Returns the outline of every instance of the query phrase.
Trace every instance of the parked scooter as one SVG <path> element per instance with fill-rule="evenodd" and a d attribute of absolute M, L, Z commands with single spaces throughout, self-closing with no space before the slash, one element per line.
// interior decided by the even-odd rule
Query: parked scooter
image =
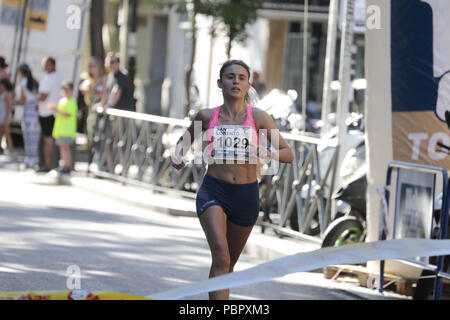
<path fill-rule="evenodd" d="M 325 230 L 322 242 L 322 247 L 339 246 L 349 243 L 359 242 L 364 241 L 366 234 L 366 212 L 367 166 L 365 154 L 365 144 L 363 140 L 359 145 L 349 151 L 344 158 L 340 174 L 343 180 L 342 187 L 333 195 L 333 199 L 338 201 L 338 211 L 334 220 Z"/>
<path fill-rule="evenodd" d="M 328 247 L 330 241 L 337 237 L 336 233 L 340 230 L 353 238 L 355 234 L 346 232 L 347 227 L 356 231 L 355 227 L 363 233 L 365 229 L 365 208 L 366 172 L 364 130 L 364 119 L 361 114 L 351 113 L 346 122 L 348 129 L 345 145 L 341 149 L 346 155 L 343 160 L 339 174 L 336 177 L 336 185 L 342 187 L 334 194 L 333 199 L 338 200 L 337 207 L 337 214 L 331 219 L 336 220 L 344 216 L 349 218 L 342 222 L 340 220 L 334 224 L 334 220 L 331 224 L 325 231 L 324 236 L 328 235 L 326 243 Z M 333 156 L 333 150 L 330 149 L 321 151 L 320 158 L 320 163 L 321 175 L 323 176 L 328 167 Z M 314 236 L 319 235 L 320 231 L 319 219 L 317 211 L 310 226 L 304 232 L 309 235 Z M 308 185 L 305 185 L 302 190 L 302 198 L 306 199 L 309 192 L 313 197 L 316 191 L 313 180 L 311 191 L 308 190 Z M 299 230 L 296 217 L 294 215 L 290 222 L 291 228 L 295 230 Z M 337 134 L 337 130 L 333 131 Z"/>

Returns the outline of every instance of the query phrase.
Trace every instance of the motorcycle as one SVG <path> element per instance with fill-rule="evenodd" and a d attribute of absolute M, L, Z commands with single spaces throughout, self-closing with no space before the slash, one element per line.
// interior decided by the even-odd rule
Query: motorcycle
<path fill-rule="evenodd" d="M 349 237 L 353 239 L 356 237 L 361 238 L 365 231 L 365 212 L 366 198 L 365 191 L 367 186 L 366 177 L 367 167 L 365 159 L 364 122 L 363 116 L 359 114 L 353 113 L 349 115 L 346 123 L 348 130 L 345 143 L 342 148 L 343 152 L 346 154 L 342 162 L 341 169 L 336 178 L 336 185 L 341 186 L 339 190 L 333 194 L 333 199 L 337 201 L 337 211 L 336 216 L 332 217 L 333 221 L 327 228 L 324 233 L 324 237 L 323 246 L 332 246 L 336 243 L 342 242 Z M 321 175 L 324 175 L 333 155 L 333 149 L 328 149 L 321 151 L 320 158 Z M 305 233 L 312 236 L 317 236 L 320 232 L 319 220 L 317 211 L 309 228 L 305 230 Z M 306 200 L 308 193 L 315 195 L 314 181 L 310 192 L 307 184 L 302 190 L 302 198 Z M 295 216 L 291 221 L 291 228 L 298 231 L 298 225 Z M 331 134 L 330 138 L 335 137 Z"/>
<path fill-rule="evenodd" d="M 364 241 L 366 234 L 366 201 L 367 179 L 367 165 L 365 157 L 365 144 L 363 140 L 356 147 L 349 150 L 344 159 L 340 174 L 343 182 L 341 188 L 333 195 L 333 199 L 337 201 L 338 209 L 335 218 L 325 231 L 322 242 L 322 247 L 340 246 L 345 244 Z"/>
<path fill-rule="evenodd" d="M 295 133 L 302 127 L 302 116 L 295 112 L 296 108 L 294 102 L 296 98 L 277 90 L 273 90 L 269 95 L 259 102 L 258 106 L 271 115 L 280 130 Z M 355 163 L 355 157 L 365 163 L 364 132 L 364 120 L 362 114 L 351 113 L 346 122 L 348 129 L 348 133 L 346 137 L 346 141 L 342 149 L 344 153 L 348 153 L 343 163 Z M 340 198 L 335 200 L 341 200 L 338 204 L 338 214 L 335 218 L 343 216 L 346 211 L 352 212 L 351 217 L 345 220 L 352 220 L 352 222 L 341 222 L 345 225 L 353 224 L 349 226 L 356 231 L 353 227 L 357 224 L 357 229 L 362 233 L 365 228 L 365 193 L 362 188 L 358 190 L 364 194 L 359 197 L 358 203 L 353 204 L 351 199 L 347 202 L 342 201 L 348 197 L 347 192 Z M 333 149 L 329 148 L 321 151 L 320 156 L 320 164 L 321 176 L 323 177 L 333 157 Z M 319 216 L 317 211 L 308 225 L 302 232 L 308 235 L 317 236 L 320 232 Z M 306 185 L 300 190 L 302 199 L 306 200 L 307 198 L 314 197 L 318 188 L 313 180 L 310 187 Z M 298 219 L 296 214 L 291 214 L 289 222 L 290 226 L 294 231 L 299 231 Z M 273 212 L 273 205 L 262 200 L 262 205 L 266 220 L 271 221 L 266 212 Z M 261 185 L 261 191 L 263 195 L 267 186 L 274 184 L 272 179 L 264 176 Z M 320 129 L 320 120 L 313 119 L 307 122 L 316 132 Z M 336 137 L 337 133 L 337 127 L 336 130 L 332 130 L 328 136 L 331 139 Z M 341 185 L 343 177 L 336 177 L 336 185 Z M 363 178 L 361 182 L 365 183 L 365 173 L 362 173 Z M 337 230 L 334 230 L 329 233 L 329 237 L 333 235 Z M 350 173 L 354 172 L 356 168 L 350 167 Z M 344 178 L 348 180 L 348 173 L 344 173 Z M 336 228 L 341 229 L 343 225 L 339 224 Z M 358 217 L 355 223 L 353 216 Z M 296 211 L 297 205 L 296 203 L 293 210 Z M 354 207 L 353 211 L 348 208 Z M 364 203 L 360 205 L 361 199 Z M 359 165 L 360 161 L 355 164 Z"/>

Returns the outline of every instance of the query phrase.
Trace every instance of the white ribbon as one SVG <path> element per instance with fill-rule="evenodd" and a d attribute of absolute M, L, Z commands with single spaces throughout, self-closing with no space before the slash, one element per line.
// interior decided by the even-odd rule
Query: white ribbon
<path fill-rule="evenodd" d="M 381 241 L 353 244 L 341 247 L 332 247 L 322 248 L 314 251 L 295 254 L 268 262 L 239 272 L 232 273 L 191 284 L 149 296 L 149 298 L 156 299 L 165 299 L 170 300 L 218 290 L 237 287 L 252 284 L 277 278 L 291 273 L 311 271 L 332 265 L 349 264 L 357 264 L 377 260 L 409 259 L 417 257 L 422 257 L 446 255 L 450 255 L 450 240 L 406 239 Z"/>

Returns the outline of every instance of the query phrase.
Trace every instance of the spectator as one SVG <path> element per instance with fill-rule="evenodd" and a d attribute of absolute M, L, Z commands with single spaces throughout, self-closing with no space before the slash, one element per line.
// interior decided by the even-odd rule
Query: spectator
<path fill-rule="evenodd" d="M 24 113 L 22 119 L 22 131 L 24 139 L 25 153 L 25 168 L 31 168 L 37 166 L 38 156 L 38 147 L 40 135 L 40 130 L 38 110 L 38 101 L 37 99 L 39 84 L 33 77 L 31 70 L 27 64 L 21 64 L 18 69 L 18 74 L 20 83 L 18 95 L 19 99 L 16 101 L 20 104 L 24 104 Z"/>
<path fill-rule="evenodd" d="M 120 70 L 120 60 L 118 55 L 114 53 L 109 53 L 106 59 L 106 65 L 110 71 L 107 81 L 106 100 L 105 98 L 106 103 L 104 105 L 105 109 L 109 108 L 113 108 L 125 110 L 130 111 L 135 111 L 133 95 L 132 83 L 126 71 Z"/>
<path fill-rule="evenodd" d="M 6 79 L 0 79 L 0 144 L 4 135 L 6 138 L 7 146 L 9 151 L 9 155 L 12 156 L 13 154 L 13 143 L 10 132 L 9 121 L 12 109 L 12 98 L 10 93 L 12 90 L 12 86 L 10 82 Z"/>
<path fill-rule="evenodd" d="M 40 172 L 47 172 L 51 170 L 53 166 L 53 149 L 54 141 L 52 137 L 52 132 L 55 119 L 53 111 L 49 109 L 49 105 L 54 104 L 56 105 L 61 98 L 61 84 L 63 79 L 61 75 L 56 72 L 56 62 L 54 58 L 46 57 L 43 61 L 42 66 L 45 72 L 47 73 L 40 85 L 38 98 L 39 102 L 39 122 L 41 127 L 41 131 L 43 143 L 44 167 L 37 170 Z"/>
<path fill-rule="evenodd" d="M 76 100 L 73 96 L 73 83 L 64 80 L 61 87 L 63 97 L 59 102 L 57 106 L 53 104 L 49 106 L 55 113 L 55 124 L 51 135 L 56 139 L 56 143 L 59 147 L 63 165 L 58 168 L 58 171 L 63 174 L 70 174 L 72 166 L 72 162 L 71 145 L 75 143 L 77 124 L 77 114 L 78 108 Z"/>
<path fill-rule="evenodd" d="M 265 84 L 261 82 L 260 78 L 260 74 L 256 71 L 254 71 L 252 75 L 252 84 L 251 82 L 252 87 L 256 90 L 260 98 L 261 98 L 264 96 L 266 89 L 266 88 Z"/>
<path fill-rule="evenodd" d="M 96 106 L 104 100 L 106 96 L 106 89 L 107 79 L 104 66 L 98 58 L 92 57 L 89 64 L 89 78 L 82 83 L 80 87 L 80 90 L 83 94 L 85 98 L 84 100 L 87 106 L 87 111 L 86 128 L 88 140 L 89 148 L 92 146 L 96 121 L 97 121 L 97 115 Z"/>
<path fill-rule="evenodd" d="M 11 81 L 10 75 L 8 71 L 7 72 L 8 65 L 6 62 L 5 58 L 2 56 L 0 56 L 0 79 L 6 79 L 9 81 Z"/>

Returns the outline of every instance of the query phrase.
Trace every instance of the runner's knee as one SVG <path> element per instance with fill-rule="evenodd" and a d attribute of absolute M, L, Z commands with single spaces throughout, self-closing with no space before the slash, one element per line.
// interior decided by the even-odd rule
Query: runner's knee
<path fill-rule="evenodd" d="M 212 254 L 212 264 L 215 269 L 218 269 L 223 271 L 227 273 L 230 268 L 231 263 L 230 256 L 228 250 L 224 249 L 218 249 L 220 250 L 215 250 Z"/>

